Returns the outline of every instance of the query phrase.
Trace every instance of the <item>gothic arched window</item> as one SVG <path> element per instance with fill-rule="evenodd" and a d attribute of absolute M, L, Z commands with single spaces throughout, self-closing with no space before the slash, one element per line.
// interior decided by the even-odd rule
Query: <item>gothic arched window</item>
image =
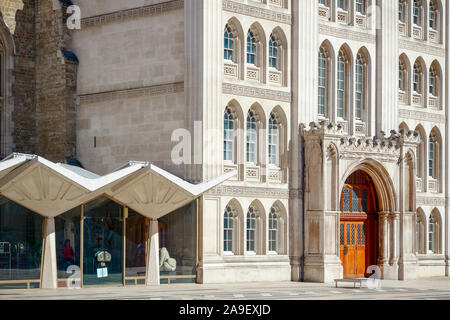
<path fill-rule="evenodd" d="M 246 160 L 249 164 L 250 163 L 256 164 L 257 160 L 257 124 L 255 115 L 253 111 L 249 111 L 247 116 L 246 125 L 247 132 L 246 137 Z"/>
<path fill-rule="evenodd" d="M 269 67 L 276 68 L 274 69 L 279 69 L 279 45 L 275 39 L 276 38 L 272 35 L 271 34 L 269 41 Z"/>
<path fill-rule="evenodd" d="M 319 83 L 318 81 L 319 86 L 318 97 L 318 114 L 321 116 L 326 116 L 327 111 L 327 107 L 328 75 L 328 68 L 327 55 L 325 50 L 322 46 L 319 51 L 318 63 Z"/>
<path fill-rule="evenodd" d="M 224 160 L 234 162 L 234 119 L 231 110 L 227 107 L 224 114 Z"/>
<path fill-rule="evenodd" d="M 356 77 L 355 110 L 355 115 L 357 119 L 362 119 L 362 109 L 364 108 L 365 100 L 365 92 L 364 80 L 366 76 L 366 72 L 365 71 L 366 67 L 366 63 L 362 55 L 358 53 L 356 63 Z"/>
<path fill-rule="evenodd" d="M 256 65 L 257 57 L 257 43 L 256 38 L 253 32 L 251 31 L 249 31 L 247 35 L 247 63 L 250 64 Z"/>
<path fill-rule="evenodd" d="M 422 7 L 422 0 L 413 0 L 413 23 L 418 26 L 421 26 L 422 24 L 422 13 L 421 15 Z"/>
<path fill-rule="evenodd" d="M 268 243 L 269 247 L 269 251 L 277 252 L 278 250 L 278 216 L 277 216 L 275 208 L 272 207 L 270 212 L 269 215 L 269 225 L 268 229 L 269 235 L 269 241 Z"/>
<path fill-rule="evenodd" d="M 355 7 L 356 5 L 356 12 L 363 15 L 365 14 L 365 0 L 356 0 Z"/>
<path fill-rule="evenodd" d="M 278 162 L 279 156 L 279 125 L 277 121 L 274 113 L 273 112 L 270 116 L 268 126 L 269 126 L 268 135 L 269 158 L 269 164 L 277 166 L 279 165 L 279 160 Z"/>
<path fill-rule="evenodd" d="M 257 240 L 257 220 L 255 211 L 253 207 L 249 207 L 247 214 L 246 221 L 246 251 L 251 252 L 256 252 L 257 250 L 256 246 Z"/>
<path fill-rule="evenodd" d="M 405 92 L 406 90 L 406 67 L 404 62 L 401 58 L 399 61 L 399 90 Z"/>
<path fill-rule="evenodd" d="M 398 15 L 398 17 L 399 21 L 404 23 L 406 19 L 405 20 L 406 5 L 406 1 L 404 0 L 399 0 Z"/>
<path fill-rule="evenodd" d="M 438 74 L 435 66 L 433 64 L 430 68 L 429 73 L 429 93 L 434 96 L 436 97 L 439 96 L 438 83 Z"/>
<path fill-rule="evenodd" d="M 234 59 L 234 38 L 230 27 L 228 25 L 225 27 L 224 36 L 224 59 L 233 61 Z"/>
<path fill-rule="evenodd" d="M 422 69 L 421 65 L 418 61 L 414 64 L 413 79 L 413 88 L 415 92 L 421 94 L 422 92 L 422 80 L 423 82 Z"/>
<path fill-rule="evenodd" d="M 429 148 L 428 165 L 429 171 L 428 173 L 430 178 L 436 178 L 436 145 L 435 138 L 430 133 L 429 140 Z"/>
<path fill-rule="evenodd" d="M 224 252 L 233 252 L 234 250 L 234 244 L 233 240 L 234 236 L 235 221 L 234 215 L 230 206 L 227 206 L 227 207 L 224 213 L 224 224 L 223 228 L 224 232 Z"/>
<path fill-rule="evenodd" d="M 347 87 L 346 82 L 347 66 L 347 59 L 345 54 L 343 50 L 340 49 L 337 64 L 337 118 L 344 118 L 346 110 L 346 93 Z"/>
<path fill-rule="evenodd" d="M 438 24 L 439 10 L 436 1 L 432 1 L 430 2 L 429 11 L 429 27 L 434 30 L 437 30 L 438 28 Z"/>

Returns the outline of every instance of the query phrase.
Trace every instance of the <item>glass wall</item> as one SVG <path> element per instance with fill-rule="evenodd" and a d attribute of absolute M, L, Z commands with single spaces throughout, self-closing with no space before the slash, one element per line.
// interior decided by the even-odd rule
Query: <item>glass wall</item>
<path fill-rule="evenodd" d="M 55 218 L 56 247 L 58 274 L 58 287 L 67 287 L 67 281 L 63 279 L 71 278 L 74 282 L 70 285 L 79 286 L 79 282 L 81 277 L 80 272 L 80 230 L 81 206 L 69 211 Z"/>
<path fill-rule="evenodd" d="M 195 282 L 196 276 L 197 252 L 197 209 L 195 201 L 189 205 L 173 212 L 159 219 L 160 251 L 160 269 L 161 283 L 172 283 Z"/>
<path fill-rule="evenodd" d="M 83 266 L 83 285 L 123 284 L 123 282 L 123 215 L 124 207 L 106 197 L 102 197 L 89 203 L 84 206 L 84 247 Z"/>
<path fill-rule="evenodd" d="M 42 251 L 43 229 L 44 218 L 37 214 L 3 197 L 0 197 L 0 288 L 20 288 L 28 284 L 22 280 L 34 280 L 35 282 L 29 283 L 30 287 L 39 287 Z"/>
<path fill-rule="evenodd" d="M 149 219 L 135 212 L 130 209 L 128 213 L 128 217 L 126 220 L 126 278 L 130 278 L 145 277 L 146 273 L 146 256 Z M 136 282 L 132 279 L 129 279 L 134 283 L 145 283 L 145 279 L 136 279 Z"/>

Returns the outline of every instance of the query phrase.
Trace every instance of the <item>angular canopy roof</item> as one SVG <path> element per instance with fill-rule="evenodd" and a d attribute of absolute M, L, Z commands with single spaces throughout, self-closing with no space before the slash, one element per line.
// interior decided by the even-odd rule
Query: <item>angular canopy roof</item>
<path fill-rule="evenodd" d="M 229 173 L 205 183 L 194 185 L 179 178 L 160 168 L 146 162 L 129 162 L 117 170 L 104 176 L 100 176 L 81 168 L 65 164 L 57 164 L 35 155 L 13 154 L 0 163 L 0 194 L 13 201 L 41 215 L 48 217 L 54 217 L 64 213 L 103 194 L 109 195 L 142 215 L 156 219 L 165 215 L 188 204 L 210 189 L 236 175 L 235 171 Z"/>

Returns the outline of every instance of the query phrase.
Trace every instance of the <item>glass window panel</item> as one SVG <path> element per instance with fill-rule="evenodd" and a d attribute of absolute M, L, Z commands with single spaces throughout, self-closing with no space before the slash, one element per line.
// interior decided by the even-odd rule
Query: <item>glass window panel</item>
<path fill-rule="evenodd" d="M 40 280 L 40 275 L 44 218 L 37 214 L 3 197 L 0 197 L 0 281 L 29 280 Z M 7 285 L 0 284 L 0 289 Z"/>
<path fill-rule="evenodd" d="M 68 278 L 77 279 L 81 279 L 80 270 L 80 232 L 81 210 L 81 206 L 69 211 L 55 218 L 56 253 L 57 257 L 58 279 L 64 279 Z M 59 282 L 58 286 L 63 287 L 67 286 L 67 282 Z M 72 282 L 68 285 L 78 286 L 81 284 L 78 282 Z"/>

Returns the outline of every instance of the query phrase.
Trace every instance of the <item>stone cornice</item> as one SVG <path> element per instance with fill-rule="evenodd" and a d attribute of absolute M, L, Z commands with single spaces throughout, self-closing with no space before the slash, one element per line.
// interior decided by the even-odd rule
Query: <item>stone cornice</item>
<path fill-rule="evenodd" d="M 427 44 L 427 43 L 422 41 L 420 42 L 414 42 L 409 40 L 401 39 L 399 41 L 399 48 L 402 49 L 420 52 L 423 53 L 436 56 L 445 57 L 445 49 Z"/>
<path fill-rule="evenodd" d="M 329 36 L 356 41 L 373 43 L 376 43 L 376 36 L 371 34 L 366 34 L 368 33 L 354 31 L 341 28 L 335 28 L 335 27 L 323 24 L 319 24 L 319 34 L 323 34 Z"/>
<path fill-rule="evenodd" d="M 401 118 L 418 120 L 419 121 L 427 121 L 437 123 L 445 123 L 445 116 L 441 114 L 437 114 L 432 112 L 426 112 L 413 110 L 403 109 L 399 109 L 399 117 Z"/>
<path fill-rule="evenodd" d="M 160 85 L 137 88 L 121 90 L 88 94 L 79 96 L 80 104 L 90 104 L 98 102 L 108 101 L 120 99 L 125 99 L 138 97 L 143 96 L 153 96 L 171 94 L 175 93 L 184 92 L 184 85 L 183 81 L 178 83 L 166 84 Z"/>
<path fill-rule="evenodd" d="M 282 13 L 275 11 L 254 6 L 252 6 L 228 0 L 223 0 L 222 4 L 223 10 L 234 13 L 241 14 L 253 17 L 272 21 L 292 25 L 292 16 L 289 14 Z"/>
<path fill-rule="evenodd" d="M 223 83 L 223 93 L 228 94 L 242 96 L 257 98 L 272 100 L 286 102 L 291 103 L 292 99 L 291 93 L 287 92 L 273 90 L 262 88 L 253 87 L 238 85 L 237 84 Z"/>
<path fill-rule="evenodd" d="M 231 186 L 221 185 L 210 190 L 205 194 L 211 195 L 224 196 L 239 197 L 264 198 L 285 199 L 289 199 L 290 192 L 286 189 L 265 188 L 261 188 L 238 186 Z"/>
<path fill-rule="evenodd" d="M 100 15 L 89 17 L 83 18 L 81 21 L 81 28 L 86 27 L 106 24 L 108 23 L 126 20 L 134 18 L 154 16 L 160 14 L 167 12 L 184 8 L 184 0 L 174 0 L 172 1 L 164 2 L 152 5 L 145 6 L 124 10 L 117 11 Z"/>
<path fill-rule="evenodd" d="M 416 205 L 419 206 L 445 206 L 445 198 L 441 197 L 433 197 L 421 196 L 417 196 L 416 199 Z"/>

